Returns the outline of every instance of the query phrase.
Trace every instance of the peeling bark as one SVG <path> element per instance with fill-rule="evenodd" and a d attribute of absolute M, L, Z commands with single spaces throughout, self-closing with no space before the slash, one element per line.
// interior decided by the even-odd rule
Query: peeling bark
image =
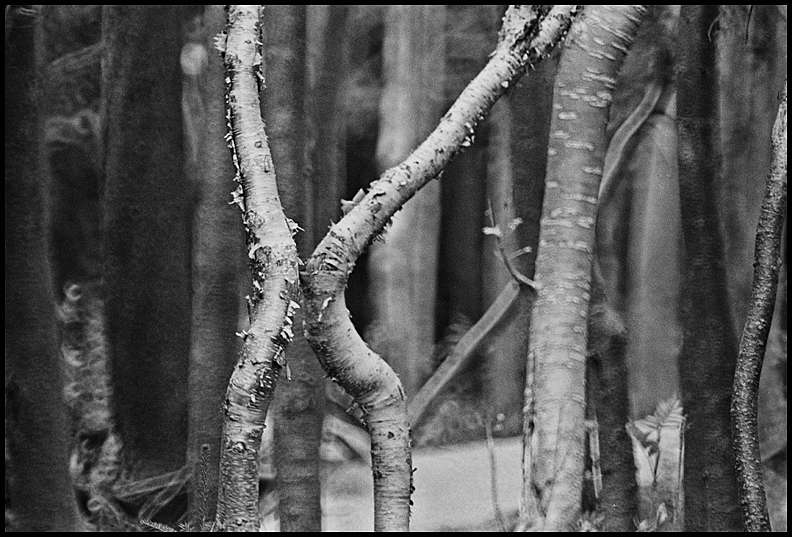
<path fill-rule="evenodd" d="M 353 327 L 346 308 L 343 291 L 348 277 L 361 253 L 385 225 L 394 213 L 423 186 L 438 174 L 463 147 L 469 146 L 476 127 L 503 92 L 531 65 L 541 59 L 561 40 L 575 10 L 573 6 L 557 6 L 541 20 L 538 12 L 527 7 L 511 7 L 505 17 L 496 51 L 486 66 L 466 88 L 429 137 L 399 165 L 384 172 L 360 201 L 333 227 L 314 252 L 301 276 L 305 298 L 307 336 L 326 371 L 352 395 L 363 411 L 372 440 L 372 458 L 375 498 L 375 530 L 408 530 L 411 479 L 411 460 L 409 444 L 409 429 L 404 392 L 398 378 L 383 360 L 368 348 Z"/>
<path fill-rule="evenodd" d="M 523 494 L 520 508 L 521 524 L 532 530 L 562 531 L 573 527 L 580 513 L 584 455 L 585 380 L 587 349 L 587 321 L 591 288 L 591 274 L 597 199 L 605 151 L 605 127 L 616 76 L 645 10 L 644 6 L 587 6 L 579 20 L 572 26 L 569 39 L 562 53 L 555 84 L 546 178 L 536 269 L 537 294 L 531 316 L 524 416 Z"/>
<path fill-rule="evenodd" d="M 680 362 L 682 398 L 691 426 L 687 432 L 684 476 L 685 488 L 685 529 L 689 531 L 735 531 L 741 528 L 734 472 L 734 457 L 730 444 L 729 403 L 733 379 L 737 345 L 729 313 L 722 231 L 715 193 L 721 177 L 718 135 L 718 87 L 715 69 L 715 46 L 709 37 L 709 32 L 718 14 L 718 6 L 682 6 L 677 51 L 677 90 L 681 219 L 684 249 L 680 312 L 683 340 Z"/>
<path fill-rule="evenodd" d="M 218 528 L 225 531 L 259 531 L 258 503 L 259 499 L 257 461 L 265 419 L 279 373 L 284 365 L 284 348 L 293 340 L 292 318 L 298 305 L 297 254 L 290 227 L 280 205 L 272 158 L 260 113 L 259 93 L 263 82 L 260 22 L 261 8 L 257 6 L 229 6 L 227 35 L 223 34 L 218 44 L 223 49 L 226 72 L 226 101 L 229 132 L 227 137 L 237 171 L 234 199 L 242 212 L 252 283 L 249 296 L 250 328 L 239 332 L 244 341 L 242 351 L 229 381 L 224 408 L 225 413 L 220 464 L 220 481 L 216 520 Z"/>
<path fill-rule="evenodd" d="M 759 435 L 757 419 L 759 380 L 775 303 L 781 257 L 781 243 L 787 192 L 787 98 L 785 86 L 782 94 L 777 117 L 772 134 L 772 161 L 756 235 L 753 289 L 738 355 L 731 401 L 732 435 L 735 452 L 737 481 L 745 529 L 749 531 L 771 531 L 765 495 L 759 449 Z"/>
<path fill-rule="evenodd" d="M 262 96 L 263 113 L 271 141 L 272 157 L 278 173 L 278 189 L 285 214 L 303 228 L 295 236 L 299 255 L 307 256 L 313 246 L 313 182 L 305 176 L 306 142 L 311 135 L 306 128 L 305 90 L 306 86 L 306 6 L 298 5 L 270 6 L 267 11 L 264 24 L 266 79 L 272 82 Z M 274 453 L 280 527 L 280 531 L 321 531 L 321 519 L 319 468 L 319 449 L 321 437 L 323 402 L 323 372 L 301 330 L 296 330 L 294 340 L 285 353 L 289 369 L 286 379 L 281 383 L 273 401 L 274 425 Z M 295 326 L 302 326 L 302 314 L 298 309 L 294 318 Z"/>
<path fill-rule="evenodd" d="M 225 13 L 222 6 L 206 6 L 204 17 L 204 45 L 208 51 L 208 62 L 200 78 L 201 115 L 205 125 L 198 138 L 197 195 L 193 224 L 192 294 L 192 324 L 188 392 L 188 460 L 194 469 L 189 499 L 189 512 L 193 528 L 199 528 L 202 522 L 213 521 L 215 517 L 222 427 L 222 404 L 240 342 L 235 335 L 240 304 L 239 293 L 241 274 L 241 250 L 242 228 L 234 208 L 229 203 L 229 192 L 233 187 L 234 168 L 223 138 L 227 130 L 225 115 L 223 62 L 213 47 L 214 37 L 225 28 Z"/>
<path fill-rule="evenodd" d="M 38 76 L 42 54 L 41 46 L 40 11 L 33 6 L 6 7 L 5 60 L 5 161 L 4 165 L 5 197 L 5 415 L 6 454 L 11 459 L 6 467 L 6 514 L 10 506 L 11 520 L 6 515 L 6 530 L 31 531 L 78 531 L 80 524 L 68 467 L 68 431 L 58 347 L 44 210 L 44 189 L 47 185 L 42 120 L 39 114 L 41 97 Z"/>

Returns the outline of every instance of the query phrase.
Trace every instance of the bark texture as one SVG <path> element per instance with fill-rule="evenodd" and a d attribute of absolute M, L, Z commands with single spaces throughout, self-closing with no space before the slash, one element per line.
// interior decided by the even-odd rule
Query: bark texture
<path fill-rule="evenodd" d="M 39 114 L 41 95 L 38 79 L 41 57 L 40 10 L 33 6 L 6 6 L 5 61 L 5 165 L 5 419 L 6 453 L 10 460 L 6 470 L 6 502 L 10 500 L 11 520 L 6 515 L 6 529 L 26 531 L 78 531 L 80 526 L 69 470 L 67 417 L 62 395 L 63 386 L 54 311 L 54 297 L 49 263 L 43 192 L 47 185 L 42 120 Z"/>
<path fill-rule="evenodd" d="M 187 428 L 187 387 L 190 326 L 189 231 L 187 197 L 188 188 L 182 153 L 181 81 L 179 62 L 182 8 L 172 6 L 104 6 L 102 28 L 105 47 L 102 59 L 103 153 L 105 177 L 104 200 L 104 241 L 108 348 L 112 375 L 115 414 L 125 448 L 125 457 L 134 477 L 148 477 L 180 468 L 185 463 Z"/>
<path fill-rule="evenodd" d="M 721 176 L 719 155 L 717 81 L 715 74 L 715 46 L 707 34 L 719 13 L 716 6 L 682 6 L 677 51 L 677 70 L 680 196 L 684 254 L 680 312 L 683 331 L 683 343 L 680 360 L 680 372 L 683 404 L 691 424 L 686 436 L 685 478 L 685 529 L 691 531 L 739 530 L 741 526 L 734 471 L 734 457 L 730 443 L 729 404 L 737 347 L 728 307 L 721 221 L 718 216 L 715 192 Z"/>
<path fill-rule="evenodd" d="M 524 418 L 523 494 L 520 508 L 522 522 L 528 529 L 561 531 L 573 527 L 580 513 L 584 452 L 585 379 L 587 348 L 587 323 L 591 286 L 591 274 L 597 199 L 605 151 L 605 126 L 617 74 L 645 10 L 644 6 L 587 6 L 579 20 L 573 25 L 559 64 L 554 91 L 546 180 L 536 267 L 538 290 L 531 317 Z"/>
<path fill-rule="evenodd" d="M 307 256 L 313 246 L 313 184 L 305 175 L 305 143 L 309 134 L 306 129 L 304 99 L 306 84 L 306 6 L 292 5 L 288 6 L 271 6 L 265 13 L 264 22 L 266 79 L 272 82 L 262 96 L 264 116 L 271 140 L 272 156 L 278 175 L 278 189 L 285 214 L 303 228 L 295 236 L 299 255 Z M 319 448 L 321 437 L 323 401 L 323 372 L 301 330 L 296 330 L 293 342 L 285 352 L 288 365 L 287 378 L 280 385 L 273 402 L 274 422 L 274 450 L 280 526 L 281 531 L 321 531 L 321 513 L 319 479 Z M 302 314 L 297 310 L 294 319 L 295 326 L 302 326 Z"/>
<path fill-rule="evenodd" d="M 763 482 L 759 448 L 759 433 L 757 419 L 759 380 L 775 304 L 781 258 L 781 241 L 786 205 L 787 179 L 787 97 L 785 86 L 781 99 L 771 141 L 773 156 L 756 235 L 753 288 L 745 325 L 740 343 L 731 402 L 732 432 L 735 452 L 737 481 L 745 529 L 749 531 L 770 531 L 770 525 Z"/>
<path fill-rule="evenodd" d="M 345 304 L 343 291 L 348 277 L 361 253 L 375 236 L 381 232 L 392 215 L 425 184 L 438 175 L 460 149 L 471 144 L 470 137 L 496 100 L 524 71 L 527 66 L 539 61 L 562 39 L 575 6 L 557 6 L 540 21 L 539 13 L 530 7 L 514 7 L 507 12 L 495 53 L 483 70 L 466 88 L 429 137 L 401 164 L 386 171 L 340 222 L 334 225 L 311 256 L 301 276 L 305 298 L 307 336 L 326 371 L 352 395 L 362 410 L 371 436 L 375 502 L 375 530 L 408 530 L 411 471 L 409 433 L 404 391 L 398 378 L 383 360 L 368 348 L 352 326 Z"/>
<path fill-rule="evenodd" d="M 392 220 L 384 236 L 384 243 L 371 246 L 368 262 L 370 294 L 373 313 L 373 327 L 369 329 L 369 339 L 372 345 L 394 369 L 408 394 L 414 394 L 429 371 L 434 339 L 440 221 L 440 182 L 430 184 L 406 204 Z M 383 51 L 383 69 L 384 85 L 380 103 L 380 127 L 376 156 L 379 170 L 385 170 L 400 163 L 429 132 L 441 114 L 443 83 L 445 43 L 438 36 L 445 28 L 445 6 L 421 6 L 395 5 L 387 7 Z"/>
<path fill-rule="evenodd" d="M 226 101 L 229 132 L 227 136 L 237 173 L 234 200 L 241 210 L 252 282 L 249 295 L 250 326 L 239 333 L 244 342 L 238 362 L 232 373 L 226 394 L 216 523 L 219 529 L 226 531 L 259 531 L 258 503 L 259 499 L 258 454 L 266 416 L 278 376 L 285 364 L 284 351 L 293 338 L 293 316 L 298 306 L 297 255 L 291 228 L 281 208 L 272 158 L 260 111 L 259 93 L 264 81 L 261 40 L 261 6 L 229 6 L 227 32 L 217 41 L 222 49 L 226 71 Z"/>
<path fill-rule="evenodd" d="M 194 468 L 190 500 L 190 519 L 196 529 L 203 522 L 214 520 L 216 507 L 224 396 L 241 342 L 235 335 L 240 304 L 239 296 L 243 231 L 234 208 L 229 203 L 235 173 L 227 147 L 223 140 L 226 132 L 223 62 L 213 45 L 215 36 L 225 28 L 225 13 L 222 6 L 206 6 L 203 21 L 203 49 L 208 62 L 200 75 L 200 117 L 203 121 L 203 130 L 198 133 L 197 203 L 194 209 L 192 258 L 192 324 L 188 392 L 188 461 Z"/>

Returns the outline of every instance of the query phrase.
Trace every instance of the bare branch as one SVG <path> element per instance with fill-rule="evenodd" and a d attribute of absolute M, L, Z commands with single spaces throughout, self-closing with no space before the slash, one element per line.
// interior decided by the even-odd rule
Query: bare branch
<path fill-rule="evenodd" d="M 759 434 L 757 420 L 759 381 L 777 293 L 779 270 L 781 262 L 782 231 L 786 209 L 787 187 L 787 92 L 785 83 L 772 135 L 772 160 L 756 234 L 754 274 L 751 300 L 739 348 L 731 400 L 732 437 L 735 453 L 736 473 L 745 529 L 749 531 L 771 531 L 766 501 L 759 447 Z"/>

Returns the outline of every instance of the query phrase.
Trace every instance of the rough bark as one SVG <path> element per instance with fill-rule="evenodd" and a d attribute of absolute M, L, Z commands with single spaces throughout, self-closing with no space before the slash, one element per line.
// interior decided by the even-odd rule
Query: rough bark
<path fill-rule="evenodd" d="M 394 214 L 417 190 L 436 177 L 462 147 L 470 145 L 470 137 L 496 100 L 524 71 L 526 67 L 540 60 L 562 38 L 575 6 L 556 6 L 541 22 L 537 11 L 527 7 L 513 7 L 507 12 L 496 51 L 481 73 L 469 84 L 429 137 L 401 164 L 384 172 L 363 197 L 330 231 L 311 256 L 302 275 L 307 336 L 326 371 L 352 395 L 363 411 L 372 440 L 372 458 L 375 498 L 375 530 L 408 530 L 411 471 L 408 424 L 404 392 L 398 378 L 383 360 L 368 348 L 352 326 L 345 304 L 343 291 L 348 277 L 361 253 Z"/>
<path fill-rule="evenodd" d="M 716 204 L 715 190 L 720 178 L 717 83 L 715 72 L 715 46 L 708 33 L 719 11 L 716 6 L 682 6 L 677 51 L 677 68 L 680 198 L 684 250 L 680 313 L 683 330 L 683 342 L 680 360 L 680 372 L 683 404 L 691 424 L 686 436 L 685 477 L 686 512 L 685 529 L 691 531 L 736 530 L 740 528 L 740 514 L 737 502 L 733 452 L 730 445 L 729 404 L 737 347 L 729 313 L 721 225 Z"/>
<path fill-rule="evenodd" d="M 201 114 L 204 127 L 198 138 L 197 203 L 194 209 L 192 263 L 192 324 L 188 390 L 188 461 L 194 468 L 190 499 L 190 519 L 194 528 L 215 518 L 222 426 L 222 410 L 223 400 L 240 342 L 235 335 L 240 304 L 239 292 L 241 275 L 242 228 L 234 208 L 229 203 L 235 173 L 227 147 L 223 141 L 226 131 L 224 88 L 224 68 L 222 60 L 213 47 L 214 37 L 225 28 L 225 13 L 222 6 L 207 6 L 203 19 L 204 43 L 208 62 L 200 77 Z"/>
<path fill-rule="evenodd" d="M 115 414 L 125 448 L 126 461 L 136 479 L 179 469 L 185 462 L 187 430 L 187 386 L 190 327 L 189 233 L 185 193 L 188 189 L 182 157 L 181 74 L 179 63 L 182 8 L 167 6 L 106 6 L 103 11 L 102 30 L 105 47 L 102 59 L 103 153 L 105 177 L 104 200 L 104 240 L 108 349 L 111 366 Z"/>
<path fill-rule="evenodd" d="M 524 423 L 523 495 L 520 508 L 522 523 L 530 529 L 558 531 L 572 527 L 580 513 L 584 449 L 585 378 L 587 349 L 587 320 L 591 288 L 591 274 L 597 199 L 605 151 L 605 125 L 617 74 L 645 10 L 644 6 L 586 6 L 581 18 L 573 25 L 560 61 L 555 82 L 546 179 L 536 268 L 537 296 L 532 309 L 526 387 Z"/>
<path fill-rule="evenodd" d="M 313 185 L 304 175 L 306 129 L 304 100 L 306 81 L 306 7 L 297 5 L 270 7 L 265 14 L 264 31 L 266 78 L 271 82 L 262 97 L 264 116 L 271 142 L 272 156 L 278 175 L 278 189 L 285 214 L 303 228 L 295 236 L 299 255 L 307 256 L 313 246 Z M 285 352 L 288 365 L 287 379 L 281 383 L 273 401 L 274 425 L 274 450 L 281 531 L 321 531 L 321 512 L 319 482 L 319 446 L 321 437 L 323 390 L 323 372 L 301 330 L 296 330 L 292 344 Z M 294 318 L 295 326 L 302 326 L 302 313 L 297 311 Z"/>
<path fill-rule="evenodd" d="M 62 397 L 62 384 L 48 251 L 43 194 L 46 184 L 46 160 L 43 148 L 43 123 L 39 115 L 41 95 L 38 79 L 41 57 L 40 10 L 33 6 L 6 7 L 5 60 L 5 166 L 5 426 L 7 457 L 6 496 L 13 517 L 6 529 L 29 531 L 77 531 L 80 525 L 68 466 L 68 433 L 66 411 Z"/>
<path fill-rule="evenodd" d="M 759 435 L 757 419 L 759 380 L 775 304 L 781 258 L 781 243 L 787 191 L 787 98 L 785 86 L 783 91 L 771 142 L 773 156 L 756 235 L 753 288 L 745 325 L 741 338 L 735 373 L 731 404 L 732 434 L 735 452 L 737 482 L 745 529 L 749 531 L 770 531 L 770 526 L 765 495 L 759 449 Z"/>
<path fill-rule="evenodd" d="M 431 184 L 407 203 L 392 220 L 384 237 L 384 243 L 373 245 L 369 252 L 368 267 L 373 324 L 368 333 L 372 345 L 394 369 L 408 394 L 414 394 L 429 371 L 434 339 L 440 221 L 440 183 Z M 445 43 L 437 34 L 445 29 L 445 6 L 419 6 L 395 5 L 388 7 L 385 17 L 385 32 L 383 48 L 383 69 L 384 85 L 380 103 L 380 121 L 376 155 L 379 171 L 385 170 L 401 162 L 429 132 L 441 114 Z"/>
<path fill-rule="evenodd" d="M 219 529 L 227 531 L 259 531 L 258 454 L 266 415 L 281 368 L 285 365 L 284 350 L 293 338 L 292 318 L 299 305 L 295 302 L 298 292 L 296 246 L 292 237 L 292 230 L 281 208 L 272 159 L 260 111 L 259 93 L 264 81 L 261 40 L 261 8 L 257 6 L 229 6 L 227 33 L 219 39 L 226 69 L 226 101 L 229 132 L 227 136 L 237 171 L 234 199 L 242 212 L 252 283 L 249 296 L 250 326 L 239 333 L 245 343 L 229 382 L 224 409 L 225 413 L 220 464 L 220 480 L 216 521 Z"/>

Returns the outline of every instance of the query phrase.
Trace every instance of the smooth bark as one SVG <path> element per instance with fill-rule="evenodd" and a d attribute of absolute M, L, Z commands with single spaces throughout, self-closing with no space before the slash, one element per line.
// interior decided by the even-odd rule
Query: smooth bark
<path fill-rule="evenodd" d="M 36 6 L 6 6 L 5 61 L 5 239 L 5 425 L 7 457 L 6 496 L 12 519 L 6 518 L 6 529 L 29 531 L 78 531 L 80 526 L 69 470 L 67 417 L 62 395 L 63 389 L 48 251 L 43 192 L 46 185 L 46 159 L 43 149 L 43 123 L 39 114 L 41 97 L 38 75 L 41 59 L 40 9 Z"/>
<path fill-rule="evenodd" d="M 617 74 L 645 10 L 644 6 L 586 6 L 581 17 L 572 27 L 560 61 L 555 82 L 545 189 L 536 266 L 537 296 L 532 309 L 526 387 L 527 394 L 524 413 L 523 495 L 520 508 L 522 523 L 528 529 L 558 531 L 573 527 L 580 513 L 584 449 L 585 378 L 587 350 L 587 324 L 591 287 L 591 275 L 597 200 L 605 152 L 605 125 Z"/>
<path fill-rule="evenodd" d="M 407 203 L 391 221 L 384 235 L 384 242 L 371 247 L 368 260 L 369 284 L 374 328 L 369 331 L 370 343 L 394 369 L 408 394 L 415 393 L 429 371 L 434 339 L 440 221 L 440 183 L 431 184 Z M 441 114 L 445 43 L 436 35 L 445 29 L 445 6 L 394 6 L 387 7 L 383 51 L 383 69 L 384 85 L 380 102 L 380 121 L 376 155 L 379 171 L 385 170 L 400 163 L 429 132 Z"/>

